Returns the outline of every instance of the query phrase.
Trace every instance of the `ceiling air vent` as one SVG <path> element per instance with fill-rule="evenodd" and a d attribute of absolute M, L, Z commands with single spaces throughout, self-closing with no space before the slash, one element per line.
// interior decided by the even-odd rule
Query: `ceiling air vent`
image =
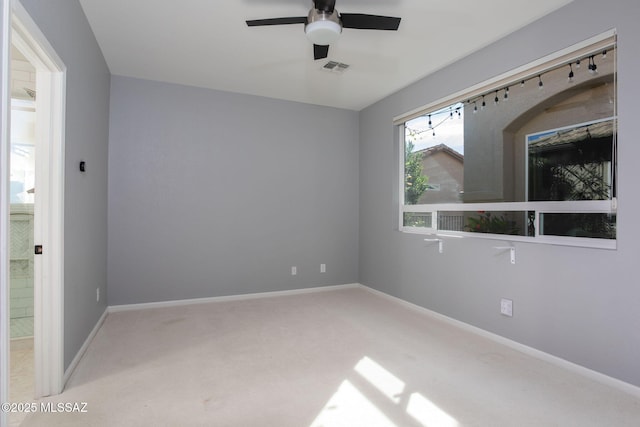
<path fill-rule="evenodd" d="M 342 73 L 348 69 L 349 65 L 347 64 L 334 61 L 329 61 L 323 66 L 323 70 L 338 73 Z"/>

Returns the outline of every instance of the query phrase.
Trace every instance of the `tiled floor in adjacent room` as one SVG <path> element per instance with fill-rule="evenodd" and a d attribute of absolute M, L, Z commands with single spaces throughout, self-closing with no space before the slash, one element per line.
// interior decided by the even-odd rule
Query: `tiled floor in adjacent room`
<path fill-rule="evenodd" d="M 34 359 L 33 336 L 28 338 L 12 339 L 10 343 L 10 382 L 9 386 L 10 394 L 10 402 L 16 403 L 21 402 L 34 402 Z M 25 413 L 10 413 L 8 418 L 10 427 L 18 426 L 23 421 L 27 414 Z"/>

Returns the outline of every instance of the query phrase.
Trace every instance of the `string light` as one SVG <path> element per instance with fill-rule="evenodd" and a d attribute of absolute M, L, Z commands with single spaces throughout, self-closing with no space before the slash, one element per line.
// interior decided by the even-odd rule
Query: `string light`
<path fill-rule="evenodd" d="M 597 66 L 595 63 L 595 61 L 594 56 L 590 56 L 589 59 L 589 64 L 588 68 L 590 73 L 593 74 L 597 73 Z"/>
<path fill-rule="evenodd" d="M 526 77 L 520 80 L 520 87 L 524 87 L 529 80 L 538 79 L 538 86 L 539 90 L 544 90 L 544 84 L 542 76 L 548 73 L 559 69 L 565 66 L 569 65 L 569 72 L 567 76 L 568 83 L 573 83 L 577 73 L 574 69 L 581 69 L 581 61 L 588 60 L 588 69 L 590 74 L 598 74 L 598 68 L 594 58 L 598 55 L 595 54 L 576 59 L 575 61 L 558 65 L 553 68 L 547 70 L 543 73 L 534 76 Z M 469 105 L 473 104 L 473 113 L 476 114 L 478 110 L 483 111 L 486 106 L 485 96 L 490 96 L 490 93 L 478 94 L 474 99 L 470 99 L 465 103 Z M 495 92 L 494 99 L 494 104 L 498 105 L 500 101 L 500 91 L 503 90 L 503 100 L 506 101 L 510 98 L 510 87 L 516 83 L 510 81 L 510 86 L 506 86 L 491 90 Z M 608 52 L 605 48 L 601 53 L 603 60 L 607 57 Z M 480 108 L 477 107 L 480 103 Z"/>
<path fill-rule="evenodd" d="M 458 114 L 458 118 L 462 118 L 462 108 L 464 108 L 464 104 L 471 104 L 472 100 L 471 99 L 461 102 L 453 106 L 449 106 L 447 111 L 444 109 L 421 116 L 428 120 L 429 125 L 423 129 L 409 129 L 409 136 L 415 138 L 416 136 L 425 132 L 431 131 L 432 137 L 436 137 L 435 129 L 442 125 L 446 126 L 446 122 L 450 119 L 453 119 L 453 114 Z M 442 117 L 441 116 L 446 114 L 446 116 Z"/>
<path fill-rule="evenodd" d="M 568 80 L 571 84 L 573 82 L 574 74 L 571 62 L 569 65 L 570 69 L 570 71 L 568 76 Z"/>

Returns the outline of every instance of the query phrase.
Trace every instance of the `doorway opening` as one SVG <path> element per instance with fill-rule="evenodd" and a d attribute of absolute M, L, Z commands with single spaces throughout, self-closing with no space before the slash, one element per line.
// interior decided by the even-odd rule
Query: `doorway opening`
<path fill-rule="evenodd" d="M 11 108 L 9 237 L 9 285 L 10 347 L 10 377 L 9 398 L 11 402 L 26 402 L 33 401 L 35 394 L 34 359 L 34 282 L 35 276 L 34 257 L 34 223 L 36 159 L 36 69 L 18 49 L 12 45 L 11 50 Z M 18 425 L 26 413 L 11 413 L 9 425 Z"/>
<path fill-rule="evenodd" d="M 2 325 L 2 341 L 0 345 L 3 374 L 10 371 L 7 361 L 10 357 L 17 359 L 13 349 L 31 351 L 32 360 L 27 362 L 33 373 L 33 382 L 24 386 L 9 380 L 10 375 L 2 375 L 0 393 L 4 403 L 22 388 L 28 395 L 17 397 L 23 401 L 32 401 L 37 398 L 60 393 L 63 387 L 64 370 L 63 353 L 63 220 L 64 156 L 65 66 L 45 37 L 18 1 L 3 3 L 3 26 L 11 30 L 2 34 L 3 45 L 2 72 L 2 105 L 10 107 L 2 110 L 2 174 L 0 178 L 3 188 L 10 190 L 1 199 L 3 218 L 2 230 L 6 237 L 1 239 L 2 266 L 11 272 L 0 277 Z M 0 414 L 0 421 L 6 421 L 4 414 Z M 38 255 L 36 247 L 43 248 Z"/>

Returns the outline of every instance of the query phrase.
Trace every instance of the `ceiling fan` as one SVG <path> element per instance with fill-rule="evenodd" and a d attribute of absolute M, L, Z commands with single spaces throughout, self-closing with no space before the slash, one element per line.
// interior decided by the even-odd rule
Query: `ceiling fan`
<path fill-rule="evenodd" d="M 337 40 L 343 28 L 361 29 L 384 30 L 396 31 L 402 18 L 354 13 L 339 13 L 335 8 L 335 0 L 313 0 L 314 6 L 306 17 L 287 17 L 251 20 L 245 21 L 249 27 L 262 26 L 296 24 L 304 24 L 307 37 L 314 45 L 314 60 L 322 59 L 328 56 L 329 45 Z"/>

